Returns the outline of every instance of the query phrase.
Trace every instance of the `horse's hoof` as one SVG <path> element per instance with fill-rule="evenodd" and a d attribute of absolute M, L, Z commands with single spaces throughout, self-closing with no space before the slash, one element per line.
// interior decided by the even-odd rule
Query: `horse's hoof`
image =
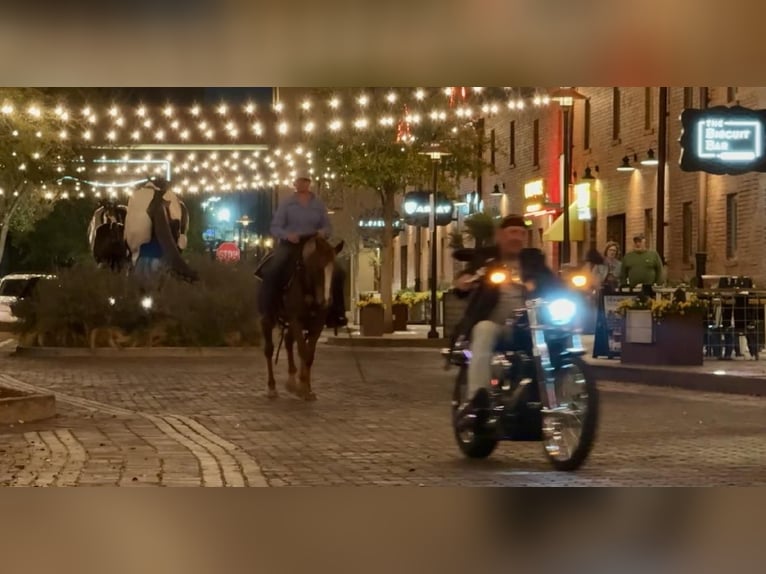
<path fill-rule="evenodd" d="M 269 399 L 275 399 L 279 397 L 278 391 L 274 388 L 270 388 L 267 395 Z"/>
<path fill-rule="evenodd" d="M 303 399 L 308 402 L 312 402 L 317 400 L 317 396 L 316 395 L 313 391 L 310 391 L 306 393 L 303 393 Z"/>

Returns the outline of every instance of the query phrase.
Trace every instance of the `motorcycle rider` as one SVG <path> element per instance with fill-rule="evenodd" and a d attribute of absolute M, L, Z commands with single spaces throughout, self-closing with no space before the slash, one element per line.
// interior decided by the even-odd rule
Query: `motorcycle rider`
<path fill-rule="evenodd" d="M 481 407 L 486 404 L 487 392 L 491 376 L 490 367 L 491 356 L 504 329 L 506 320 L 512 316 L 515 310 L 523 308 L 526 297 L 544 296 L 546 291 L 563 285 L 557 275 L 546 265 L 544 255 L 539 249 L 525 248 L 527 229 L 524 218 L 518 215 L 508 215 L 502 219 L 495 233 L 495 246 L 477 251 L 473 260 L 455 281 L 454 285 L 457 295 L 466 297 L 478 288 L 478 291 L 472 299 L 457 331 L 464 336 L 469 335 L 472 357 L 468 368 L 467 395 L 468 402 L 461 406 L 461 413 L 472 407 Z M 495 287 L 476 280 L 476 272 L 491 262 L 504 265 L 511 276 L 517 279 L 511 283 Z"/>

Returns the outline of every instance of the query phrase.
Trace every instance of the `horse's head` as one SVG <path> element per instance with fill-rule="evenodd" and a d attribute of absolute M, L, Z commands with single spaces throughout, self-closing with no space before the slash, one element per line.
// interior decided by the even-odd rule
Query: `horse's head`
<path fill-rule="evenodd" d="M 342 251 L 344 244 L 343 240 L 334 247 L 322 237 L 314 237 L 309 239 L 303 244 L 301 252 L 304 274 L 304 296 L 311 301 L 306 302 L 325 309 L 329 305 L 331 297 L 331 285 L 336 255 Z"/>

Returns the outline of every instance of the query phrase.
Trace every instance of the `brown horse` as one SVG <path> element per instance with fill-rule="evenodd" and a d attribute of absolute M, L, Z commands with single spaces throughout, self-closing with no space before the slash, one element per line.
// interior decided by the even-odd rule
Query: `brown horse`
<path fill-rule="evenodd" d="M 331 280 L 335 263 L 335 256 L 343 249 L 343 241 L 334 247 L 321 237 L 311 237 L 295 248 L 300 250 L 300 260 L 289 286 L 283 294 L 283 308 L 264 315 L 261 320 L 262 329 L 265 341 L 264 350 L 268 366 L 268 398 L 278 398 L 273 369 L 273 329 L 281 320 L 286 325 L 285 342 L 288 360 L 288 375 L 287 390 L 308 401 L 316 400 L 316 396 L 311 387 L 311 369 L 314 359 L 316 344 L 326 323 L 330 298 Z M 301 363 L 298 385 L 294 377 L 298 371 L 294 360 L 293 347 L 296 342 Z"/>

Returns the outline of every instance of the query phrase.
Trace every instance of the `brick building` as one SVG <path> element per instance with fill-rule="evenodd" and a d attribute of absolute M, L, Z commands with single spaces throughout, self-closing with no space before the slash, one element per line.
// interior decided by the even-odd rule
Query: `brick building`
<path fill-rule="evenodd" d="M 577 88 L 587 99 L 576 102 L 573 111 L 573 184 L 591 183 L 592 222 L 572 225 L 573 262 L 592 244 L 601 250 L 608 240 L 613 240 L 630 250 L 631 238 L 638 233 L 645 233 L 651 248 L 656 244 L 656 218 L 657 166 L 641 165 L 650 149 L 657 155 L 659 88 L 610 88 Z M 761 255 L 761 247 L 766 239 L 766 180 L 758 173 L 735 176 L 724 176 L 684 172 L 679 168 L 681 127 L 680 114 L 684 108 L 699 108 L 702 90 L 698 88 L 668 88 L 667 161 L 665 184 L 665 251 L 668 279 L 678 281 L 695 275 L 695 252 L 707 252 L 707 274 L 752 275 L 758 284 L 766 284 L 766 257 Z M 522 212 L 536 203 L 541 207 L 529 217 L 533 221 L 530 242 L 545 249 L 552 261 L 556 261 L 557 247 L 563 225 L 546 208 L 546 202 L 536 195 L 541 189 L 551 207 L 560 202 L 560 184 L 562 176 L 562 115 L 557 104 L 546 107 L 527 106 L 523 111 L 509 110 L 485 120 L 490 143 L 487 154 L 494 159 L 496 173 L 485 173 L 483 194 L 489 204 L 498 206 L 501 212 Z M 708 106 L 738 104 L 750 108 L 766 107 L 766 88 L 708 87 Z M 499 202 L 488 194 L 496 182 L 505 191 Z M 628 172 L 617 171 L 625 156 L 636 169 Z M 587 167 L 594 180 L 584 179 Z"/>
<path fill-rule="evenodd" d="M 577 88 L 587 99 L 575 102 L 573 110 L 572 183 L 571 204 L 580 193 L 590 194 L 591 221 L 579 224 L 576 209 L 573 213 L 571 260 L 579 262 L 590 245 L 602 250 L 607 240 L 615 240 L 625 249 L 631 249 L 631 238 L 638 233 L 646 234 L 650 247 L 656 246 L 657 166 L 641 165 L 651 149 L 657 156 L 659 89 L 655 87 L 615 88 L 611 87 Z M 707 252 L 707 274 L 751 275 L 759 285 L 766 284 L 766 257 L 760 257 L 760 247 L 766 238 L 766 183 L 759 174 L 727 176 L 683 172 L 679 169 L 681 124 L 680 115 L 684 108 L 700 108 L 701 88 L 668 88 L 667 152 L 664 244 L 668 280 L 679 281 L 695 276 L 695 253 Z M 562 115 L 558 104 L 536 106 L 529 99 L 522 110 L 502 107 L 499 113 L 483 119 L 487 139 L 486 158 L 495 169 L 461 183 L 461 193 L 479 191 L 485 207 L 501 214 L 527 212 L 531 222 L 529 244 L 543 248 L 551 262 L 556 262 L 564 224 L 559 220 L 563 172 Z M 430 241 L 429 231 L 408 227 L 394 241 L 394 289 L 413 287 L 419 276 L 421 289 L 428 289 Z M 708 87 L 708 106 L 739 104 L 751 108 L 766 107 L 766 88 Z M 438 231 L 438 284 L 445 287 L 453 278 L 455 266 L 450 256 L 449 233 L 462 227 L 460 221 Z M 373 254 L 362 248 L 354 258 L 359 290 L 373 289 L 368 260 Z M 295 100 L 302 91 L 284 90 L 279 97 Z M 635 170 L 629 172 L 617 171 L 626 156 Z M 496 185 L 499 195 L 492 195 Z"/>

